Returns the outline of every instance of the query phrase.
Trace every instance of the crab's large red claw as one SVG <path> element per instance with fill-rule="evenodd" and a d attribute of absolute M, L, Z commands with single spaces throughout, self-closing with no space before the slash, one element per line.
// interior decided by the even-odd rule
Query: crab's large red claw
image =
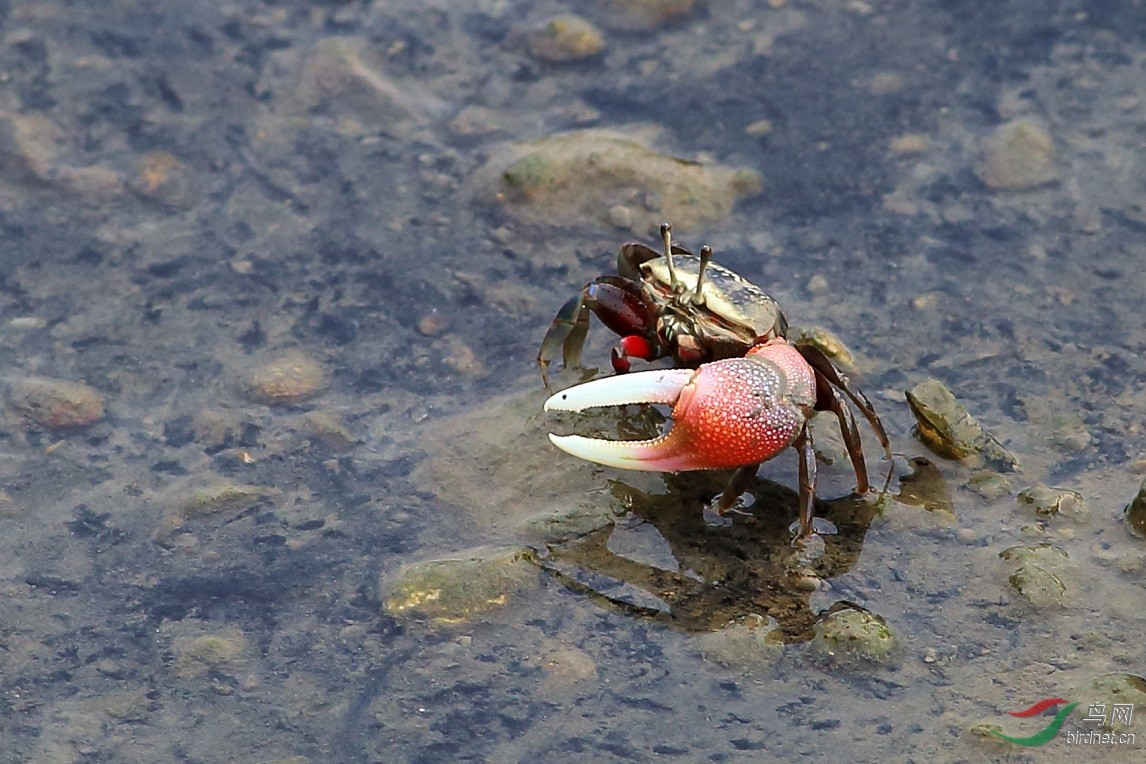
<path fill-rule="evenodd" d="M 666 435 L 646 441 L 613 441 L 575 436 L 549 436 L 553 444 L 576 457 L 619 468 L 652 471 L 678 471 L 741 467 L 768 460 L 790 444 L 804 423 L 803 411 L 791 402 L 785 370 L 771 361 L 755 358 L 733 358 L 706 364 L 695 370 L 670 370 L 642 372 L 600 379 L 571 388 L 548 398 L 545 410 L 579 411 L 591 407 L 637 403 L 673 404 L 673 427 Z"/>

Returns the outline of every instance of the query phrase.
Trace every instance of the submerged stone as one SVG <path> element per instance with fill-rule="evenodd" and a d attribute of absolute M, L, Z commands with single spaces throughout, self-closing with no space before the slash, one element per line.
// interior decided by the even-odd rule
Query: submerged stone
<path fill-rule="evenodd" d="M 1117 733 L 1142 731 L 1145 726 L 1141 720 L 1142 711 L 1146 708 L 1146 677 L 1125 673 L 1107 673 L 1095 677 L 1076 689 L 1071 697 L 1078 698 L 1087 709 L 1095 705 L 1103 706 L 1100 713 L 1105 721 L 1100 724 L 1095 721 L 1096 728 Z"/>
<path fill-rule="evenodd" d="M 177 489 L 171 493 L 170 500 L 176 507 L 161 520 L 153 534 L 153 540 L 166 547 L 175 535 L 182 531 L 188 523 L 224 519 L 229 519 L 255 506 L 266 499 L 281 493 L 278 489 L 230 482 L 219 482 L 214 484 L 196 487 L 185 491 Z"/>
<path fill-rule="evenodd" d="M 998 190 L 1026 190 L 1035 188 L 1057 180 L 1059 175 L 1054 162 L 1054 146 L 1051 137 L 1044 126 L 1030 119 L 1020 118 L 1004 124 L 982 142 L 983 160 L 976 172 L 980 180 L 990 188 Z"/>
<path fill-rule="evenodd" d="M 1009 478 L 989 470 L 980 470 L 973 473 L 968 479 L 966 487 L 988 500 L 994 500 L 1011 493 L 1013 487 Z"/>
<path fill-rule="evenodd" d="M 603 36 L 598 28 L 583 18 L 573 15 L 563 15 L 550 20 L 530 32 L 527 37 L 529 51 L 537 59 L 556 63 L 574 61 L 591 57 L 601 52 L 605 44 Z"/>
<path fill-rule="evenodd" d="M 529 223 L 577 226 L 592 223 L 614 226 L 618 204 L 628 210 L 625 221 L 637 232 L 652 231 L 667 219 L 682 232 L 726 217 L 739 199 L 760 192 L 761 178 L 754 170 L 703 164 L 653 150 L 632 133 L 593 129 L 555 135 L 532 141 L 518 142 L 495 154 L 473 177 L 474 193 L 485 200 L 504 203 L 506 212 Z"/>
<path fill-rule="evenodd" d="M 364 38 L 335 36 L 318 41 L 301 64 L 291 61 L 279 65 L 297 70 L 295 87 L 289 93 L 286 105 L 288 110 L 320 114 L 359 121 L 365 128 L 389 131 L 398 122 L 423 123 L 444 114 L 447 105 L 424 88 L 398 82 L 385 71 L 382 56 L 371 41 Z"/>
<path fill-rule="evenodd" d="M 1019 492 L 1017 500 L 1021 506 L 1031 506 L 1039 516 L 1061 515 L 1077 517 L 1085 514 L 1084 499 L 1079 492 L 1063 488 L 1049 487 L 1040 483 Z"/>
<path fill-rule="evenodd" d="M 606 14 L 604 22 L 610 27 L 623 30 L 644 30 L 653 29 L 667 23 L 684 19 L 692 13 L 696 4 L 696 0 L 596 0 L 598 4 Z"/>
<path fill-rule="evenodd" d="M 1047 543 L 1010 547 L 999 554 L 1004 563 L 1007 579 L 1013 589 L 1036 608 L 1062 607 L 1072 604 L 1077 595 L 1078 568 L 1066 551 Z"/>
<path fill-rule="evenodd" d="M 45 184 L 53 179 L 60 158 L 67 146 L 67 136 L 61 128 L 41 113 L 36 112 L 22 113 L 0 112 L 0 169 L 3 173 L 3 179 L 6 183 Z"/>
<path fill-rule="evenodd" d="M 276 494 L 277 490 L 253 485 L 226 483 L 219 483 L 214 485 L 206 486 L 193 489 L 180 504 L 180 517 L 188 520 L 204 518 L 225 513 L 237 513 L 253 506 L 267 497 Z"/>
<path fill-rule="evenodd" d="M 103 396 L 100 392 L 86 384 L 64 380 L 40 377 L 28 377 L 12 382 L 9 392 L 10 403 L 16 411 L 39 426 L 54 430 L 74 430 L 89 426 L 102 419 L 105 413 Z"/>
<path fill-rule="evenodd" d="M 207 449 L 222 449 L 238 436 L 242 428 L 242 422 L 235 413 L 220 409 L 209 408 L 198 411 L 192 418 L 190 422 L 190 430 L 195 439 Z"/>
<path fill-rule="evenodd" d="M 325 372 L 320 364 L 312 358 L 298 351 L 291 351 L 279 357 L 271 359 L 249 370 L 240 381 L 243 394 L 253 401 L 270 405 L 292 405 L 306 401 L 319 393 L 326 384 Z"/>
<path fill-rule="evenodd" d="M 1017 461 L 996 438 L 984 429 L 946 387 L 939 380 L 931 379 L 917 385 L 906 393 L 908 404 L 918 424 L 914 434 L 937 455 L 958 460 L 966 460 L 976 456 L 1000 469 L 1011 470 L 1017 465 Z"/>
<path fill-rule="evenodd" d="M 351 450 L 358 443 L 358 439 L 347 427 L 344 421 L 337 415 L 331 412 L 323 411 L 307 412 L 302 419 L 303 428 L 309 436 L 319 441 L 332 450 L 340 452 Z"/>
<path fill-rule="evenodd" d="M 858 365 L 854 354 L 839 337 L 825 329 L 818 327 L 795 327 L 789 332 L 788 339 L 791 344 L 798 345 L 809 345 L 818 349 L 839 367 L 850 374 L 858 371 Z"/>
<path fill-rule="evenodd" d="M 585 503 L 553 511 L 543 511 L 529 518 L 523 523 L 521 530 L 531 542 L 542 544 L 554 544 L 586 535 L 615 523 L 623 509 L 618 506 L 614 509 L 607 506 Z"/>
<path fill-rule="evenodd" d="M 812 439 L 817 460 L 822 463 L 828 465 L 849 463 L 849 455 L 841 433 L 837 418 L 830 412 L 818 412 L 807 422 Z"/>
<path fill-rule="evenodd" d="M 740 668 L 762 667 L 774 664 L 783 654 L 784 644 L 784 634 L 776 619 L 755 614 L 748 614 L 733 621 L 719 630 L 702 634 L 697 637 L 697 645 L 704 656 L 708 659 L 725 666 Z"/>
<path fill-rule="evenodd" d="M 543 683 L 546 689 L 561 692 L 581 683 L 594 682 L 598 679 L 598 670 L 594 658 L 588 653 L 571 644 L 561 643 L 553 643 L 544 646 L 540 655 L 540 665 L 546 674 Z"/>
<path fill-rule="evenodd" d="M 1058 411 L 1049 417 L 1044 425 L 1048 432 L 1050 442 L 1060 449 L 1069 452 L 1076 452 L 1084 450 L 1092 444 L 1093 439 L 1088 430 L 1085 421 L 1076 411 Z"/>
<path fill-rule="evenodd" d="M 173 668 L 176 675 L 185 678 L 192 678 L 213 671 L 225 671 L 238 665 L 247 649 L 246 638 L 234 628 L 220 633 L 206 634 L 195 637 L 183 637 L 175 640 L 172 647 L 175 658 Z"/>
<path fill-rule="evenodd" d="M 550 444 L 546 434 L 555 429 L 553 418 L 541 409 L 547 394 L 538 379 L 531 391 L 491 398 L 456 415 L 428 420 L 419 440 L 419 447 L 427 455 L 412 472 L 411 481 L 435 493 L 440 499 L 465 511 L 472 521 L 496 537 L 509 538 L 523 532 L 528 543 L 558 542 L 609 524 L 626 509 L 613 494 L 607 474 L 589 462 L 566 457 Z M 577 417 L 579 433 L 604 437 L 649 437 L 657 430 L 655 422 L 633 434 L 619 429 L 632 419 L 618 416 L 615 411 L 600 409 Z M 646 418 L 658 413 L 652 408 L 643 413 Z M 630 483 L 642 476 L 625 476 Z M 649 481 L 660 480 L 650 473 Z"/>
<path fill-rule="evenodd" d="M 1124 518 L 1132 532 L 1141 537 L 1146 537 L 1146 478 L 1141 484 L 1135 496 L 1124 510 Z"/>
<path fill-rule="evenodd" d="M 519 548 L 486 548 L 469 550 L 452 557 L 415 563 L 404 567 L 392 575 L 384 575 L 379 582 L 379 592 L 384 612 L 397 617 L 412 617 L 447 623 L 462 622 L 477 614 L 504 607 L 515 595 L 538 583 L 540 572 L 530 551 Z"/>
<path fill-rule="evenodd" d="M 818 660 L 841 666 L 852 666 L 864 663 L 886 664 L 895 654 L 898 647 L 898 638 L 883 618 L 865 609 L 850 603 L 838 603 L 821 616 L 813 628 L 813 637 L 808 646 L 810 654 Z"/>

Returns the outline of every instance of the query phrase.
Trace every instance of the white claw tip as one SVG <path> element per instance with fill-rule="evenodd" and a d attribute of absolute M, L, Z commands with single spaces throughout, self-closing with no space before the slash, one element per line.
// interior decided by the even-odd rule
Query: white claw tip
<path fill-rule="evenodd" d="M 581 411 L 588 408 L 635 403 L 654 403 L 673 404 L 695 372 L 687 369 L 666 369 L 626 374 L 603 378 L 569 388 L 553 395 L 544 404 L 544 411 Z"/>
<path fill-rule="evenodd" d="M 612 441 L 575 435 L 561 436 L 550 433 L 549 438 L 555 446 L 573 456 L 607 466 L 631 470 L 654 471 L 663 471 L 664 467 L 647 457 L 650 448 L 664 439 L 662 437 L 651 441 Z"/>

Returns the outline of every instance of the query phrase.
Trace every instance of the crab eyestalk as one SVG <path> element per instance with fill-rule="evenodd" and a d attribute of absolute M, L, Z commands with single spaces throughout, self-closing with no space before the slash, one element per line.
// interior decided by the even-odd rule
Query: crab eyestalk
<path fill-rule="evenodd" d="M 706 269 L 712 259 L 713 253 L 712 248 L 707 245 L 703 245 L 700 251 L 700 260 L 696 282 L 692 299 L 693 304 L 699 306 L 704 306 L 705 301 L 702 290 L 703 281 Z"/>
<path fill-rule="evenodd" d="M 672 253 L 671 233 L 672 229 L 670 224 L 666 222 L 661 224 L 660 228 L 660 232 L 664 248 L 664 257 L 666 261 L 669 274 L 670 288 L 674 294 L 679 293 L 683 288 L 676 274 Z"/>

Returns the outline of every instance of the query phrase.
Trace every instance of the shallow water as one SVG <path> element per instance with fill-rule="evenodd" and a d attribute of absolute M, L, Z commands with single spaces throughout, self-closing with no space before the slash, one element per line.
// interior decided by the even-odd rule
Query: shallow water
<path fill-rule="evenodd" d="M 1078 760 L 1066 732 L 1095 729 L 1078 710 L 1038 753 L 973 732 L 980 723 L 1031 735 L 1050 721 L 1006 716 L 1047 696 L 1092 702 L 1080 687 L 1108 671 L 1142 675 L 1146 551 L 1118 514 L 1142 483 L 1144 392 L 1146 16 L 1136 3 L 1061 4 L 712 2 L 670 22 L 634 30 L 609 3 L 500 2 L 152 3 L 0 3 L 0 350 L 9 387 L 38 376 L 88 383 L 103 397 L 107 416 L 82 428 L 57 428 L 9 405 L 0 432 L 0 675 L 0 761 L 201 761 L 832 760 L 846 747 L 855 760 Z M 772 293 L 795 325 L 825 327 L 846 340 L 901 459 L 929 457 L 951 499 L 950 511 L 922 510 L 896 480 L 882 514 L 846 499 L 853 477 L 846 465 L 821 466 L 821 512 L 837 526 L 810 594 L 775 585 L 787 561 L 796 461 L 791 451 L 763 467 L 751 513 L 722 528 L 703 523 L 702 504 L 720 489 L 719 477 L 636 475 L 592 468 L 551 449 L 544 433 L 569 426 L 640 430 L 656 424 L 633 412 L 575 425 L 542 416 L 536 349 L 556 309 L 588 279 L 611 270 L 619 243 L 654 238 L 641 221 L 662 202 L 655 193 L 616 201 L 636 219 L 569 209 L 528 211 L 497 198 L 480 170 L 504 142 L 593 127 L 645 134 L 661 152 L 760 172 L 762 192 L 676 233 Z M 456 624 L 431 624 L 386 613 L 377 583 L 410 564 L 482 545 L 530 545 L 547 571 L 499 608 Z M 1020 461 L 1000 494 L 973 489 L 974 469 L 930 454 L 913 437 L 903 389 L 938 377 Z M 844 600 L 883 617 L 900 642 L 890 661 L 841 665 L 817 658 L 805 642 L 815 616 Z M 1077 568 L 1062 607 L 1034 608 L 1010 586 L 1000 551 L 1045 540 L 1066 551 Z M 1009 190 L 984 168 L 996 128 L 1025 117 L 1054 141 L 1044 182 Z M 530 29 L 571 9 L 603 28 L 605 50 L 583 62 L 551 63 L 529 53 Z M 778 618 L 787 642 L 780 653 L 718 661 L 711 629 L 761 610 Z M 577 508 L 618 513 L 616 525 L 558 544 L 535 520 Z M 1040 518 L 1015 495 L 1037 481 L 1080 491 L 1086 514 Z M 291 351 L 319 364 L 315 389 L 258 386 L 250 375 Z M 585 350 L 585 365 L 605 367 L 611 338 L 598 324 Z M 1137 760 L 1146 732 L 1136 717 L 1137 745 L 1108 749 L 1110 760 Z M 870 469 L 886 469 L 868 438 Z"/>

